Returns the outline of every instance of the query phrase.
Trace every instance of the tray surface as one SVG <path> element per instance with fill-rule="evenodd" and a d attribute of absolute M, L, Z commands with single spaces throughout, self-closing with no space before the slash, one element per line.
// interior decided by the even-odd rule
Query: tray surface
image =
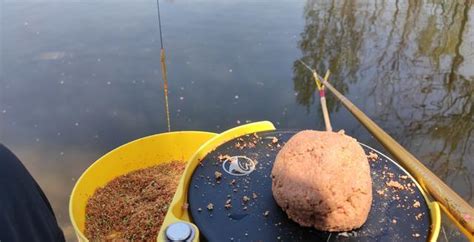
<path fill-rule="evenodd" d="M 409 241 L 413 240 L 426 241 L 430 231 L 430 212 L 422 194 L 409 175 L 394 162 L 370 147 L 362 145 L 367 155 L 371 151 L 378 154 L 378 159 L 373 161 L 369 160 L 373 185 L 373 201 L 367 222 L 360 228 L 352 231 L 340 233 L 332 233 L 320 231 L 307 227 L 302 227 L 290 220 L 273 199 L 271 188 L 271 172 L 274 160 L 278 152 L 288 139 L 292 137 L 297 131 L 272 131 L 243 136 L 223 144 L 204 158 L 193 174 L 188 192 L 189 211 L 193 221 L 198 226 L 203 240 L 214 241 Z M 396 188 L 393 184 L 388 182 L 396 182 L 403 185 L 403 189 Z M 250 199 L 246 202 L 243 201 L 245 195 Z M 231 205 L 226 208 L 226 204 L 229 199 Z M 216 175 L 222 174 L 220 178 L 216 179 Z M 211 203 L 213 208 L 207 209 Z M 227 155 L 233 158 L 223 158 Z"/>

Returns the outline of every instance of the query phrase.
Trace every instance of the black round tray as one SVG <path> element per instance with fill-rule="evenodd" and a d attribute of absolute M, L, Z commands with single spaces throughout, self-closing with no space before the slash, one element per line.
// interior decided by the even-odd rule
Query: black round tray
<path fill-rule="evenodd" d="M 430 214 L 428 206 L 421 192 L 410 175 L 393 161 L 379 152 L 368 146 L 362 144 L 366 153 L 372 151 L 378 154 L 378 160 L 370 161 L 371 173 L 373 184 L 373 203 L 366 223 L 360 228 L 350 232 L 334 233 L 319 231 L 313 228 L 302 227 L 290 220 L 273 199 L 271 188 L 271 172 L 275 156 L 286 141 L 298 131 L 276 131 L 264 132 L 240 137 L 223 144 L 204 158 L 193 174 L 188 192 L 189 211 L 193 221 L 199 229 L 201 234 L 201 240 L 208 241 L 409 241 L 413 240 L 426 241 L 430 232 Z M 241 168 L 229 169 L 229 160 L 223 159 L 225 155 L 239 159 Z M 391 181 L 398 182 L 406 188 L 400 189 L 387 184 Z M 252 164 L 246 158 L 256 161 L 255 169 L 251 172 Z M 225 208 L 226 202 L 231 199 L 231 208 Z M 244 195 L 251 199 L 247 202 L 243 202 Z M 221 175 L 220 179 L 216 179 L 216 171 Z M 212 210 L 208 209 L 209 204 L 213 205 Z M 274 136 L 279 141 L 274 144 Z"/>

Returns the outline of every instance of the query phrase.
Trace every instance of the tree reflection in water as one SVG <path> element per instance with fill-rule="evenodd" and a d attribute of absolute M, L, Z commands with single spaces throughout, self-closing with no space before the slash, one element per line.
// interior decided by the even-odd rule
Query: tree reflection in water
<path fill-rule="evenodd" d="M 305 25 L 299 44 L 302 54 L 302 60 L 322 72 L 329 68 L 332 73 L 330 80 L 336 88 L 351 99 L 372 118 L 419 158 L 431 169 L 470 203 L 474 205 L 473 182 L 474 166 L 472 157 L 474 156 L 473 142 L 474 116 L 473 101 L 474 85 L 474 35 L 468 24 L 473 13 L 470 1 L 445 1 L 437 0 L 425 2 L 419 1 L 329 1 L 308 0 L 304 9 Z M 298 103 L 310 109 L 315 101 L 315 85 L 311 75 L 302 65 L 295 61 L 293 81 Z M 340 105 L 329 93 L 328 103 L 330 112 L 337 112 Z M 448 236 L 454 238 L 458 232 L 445 222 Z M 440 233 L 440 240 L 444 239 L 444 235 Z"/>

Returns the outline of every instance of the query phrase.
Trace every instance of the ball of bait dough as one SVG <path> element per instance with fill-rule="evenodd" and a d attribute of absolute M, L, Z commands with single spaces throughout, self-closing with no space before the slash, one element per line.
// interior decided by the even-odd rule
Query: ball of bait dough
<path fill-rule="evenodd" d="M 284 145 L 277 155 L 272 171 L 272 193 L 278 205 L 285 211 L 289 218 L 302 226 L 313 227 L 319 230 L 335 232 L 340 231 L 347 231 L 361 227 L 367 219 L 372 204 L 372 183 L 368 160 L 360 144 L 353 138 L 342 133 L 306 130 L 297 133 Z"/>

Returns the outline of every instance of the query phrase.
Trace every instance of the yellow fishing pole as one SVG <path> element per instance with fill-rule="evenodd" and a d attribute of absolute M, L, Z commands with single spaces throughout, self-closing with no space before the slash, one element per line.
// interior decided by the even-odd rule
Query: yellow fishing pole
<path fill-rule="evenodd" d="M 396 141 L 343 95 L 328 82 L 327 79 L 320 77 L 317 72 L 305 64 L 308 69 L 313 72 L 315 78 L 322 82 L 336 97 L 369 131 L 387 150 L 398 162 L 401 165 L 410 172 L 427 192 L 440 203 L 442 209 L 460 230 L 472 241 L 474 241 L 474 209 L 461 197 L 433 173 L 414 156 Z"/>
<path fill-rule="evenodd" d="M 161 67 L 163 83 L 164 90 L 165 104 L 166 117 L 167 121 L 167 127 L 169 133 L 171 131 L 170 116 L 169 110 L 168 93 L 168 84 L 166 66 L 166 61 L 165 50 L 163 45 L 162 32 L 161 20 L 160 13 L 159 0 L 157 0 L 157 9 L 158 15 L 159 29 L 160 43 L 161 47 L 160 56 Z"/>

